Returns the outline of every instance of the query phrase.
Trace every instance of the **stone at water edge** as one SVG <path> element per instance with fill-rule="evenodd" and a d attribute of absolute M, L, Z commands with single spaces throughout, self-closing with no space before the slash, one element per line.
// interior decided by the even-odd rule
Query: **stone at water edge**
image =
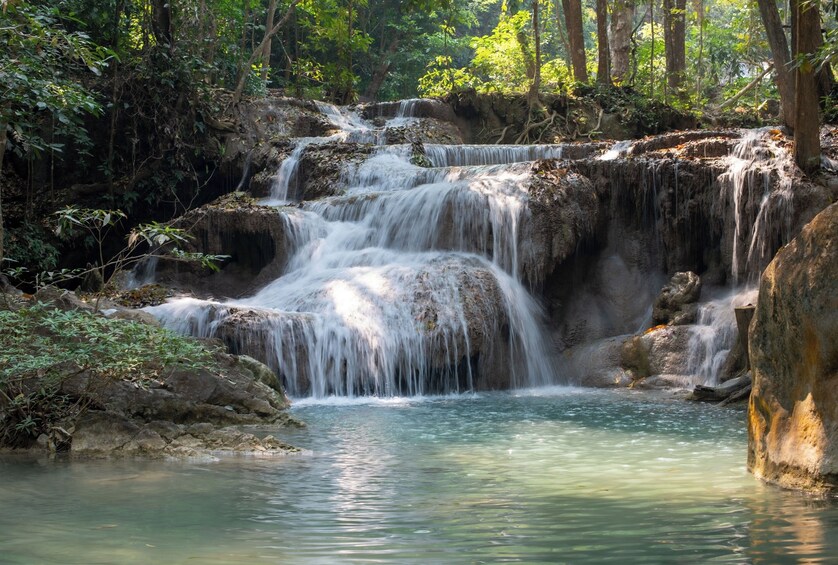
<path fill-rule="evenodd" d="M 663 324 L 680 325 L 694 323 L 697 315 L 697 305 L 701 292 L 701 281 L 698 275 L 691 271 L 675 273 L 668 284 L 663 287 L 653 306 L 653 325 Z"/>
<path fill-rule="evenodd" d="M 748 467 L 758 477 L 785 487 L 824 491 L 838 489 L 838 202 L 816 216 L 789 245 L 779 251 L 762 275 L 756 313 L 749 332 L 749 344 L 754 381 L 749 407 L 749 436 Z"/>

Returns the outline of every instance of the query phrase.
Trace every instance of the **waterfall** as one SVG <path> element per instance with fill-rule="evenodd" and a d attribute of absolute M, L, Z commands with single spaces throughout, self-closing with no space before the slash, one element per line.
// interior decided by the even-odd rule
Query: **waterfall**
<path fill-rule="evenodd" d="M 788 152 L 778 147 L 770 129 L 745 131 L 742 139 L 734 148 L 732 155 L 728 157 L 728 170 L 719 177 L 720 203 L 729 203 L 732 209 L 733 234 L 730 245 L 732 253 L 731 270 L 734 286 L 744 282 L 753 282 L 773 256 L 780 241 L 789 242 L 793 214 L 791 184 L 791 177 L 783 173 L 786 162 L 790 163 Z"/>
<path fill-rule="evenodd" d="M 757 289 L 727 291 L 722 295 L 703 302 L 699 305 L 696 324 L 690 328 L 690 338 L 688 346 L 688 363 L 685 373 L 691 375 L 695 384 L 712 385 L 718 384 L 721 371 L 738 335 L 734 309 L 739 306 L 756 303 Z"/>
<path fill-rule="evenodd" d="M 436 167 L 488 165 L 506 164 L 540 159 L 557 158 L 562 158 L 562 145 L 445 145 L 425 144 L 425 152 L 430 162 Z"/>
<path fill-rule="evenodd" d="M 318 109 L 334 127 L 338 132 L 328 139 L 349 142 L 381 144 L 386 143 L 386 134 L 384 130 L 374 128 L 368 123 L 356 112 L 323 102 L 318 101 L 314 103 Z"/>
<path fill-rule="evenodd" d="M 492 148 L 429 145 L 433 169 L 410 164 L 411 146 L 381 147 L 344 175 L 342 195 L 301 203 L 299 208 L 280 208 L 289 256 L 283 274 L 249 297 L 223 302 L 181 298 L 147 309 L 171 329 L 186 334 L 223 339 L 233 351 L 258 357 L 279 374 L 291 396 L 396 396 L 544 385 L 556 382 L 552 353 L 542 328 L 543 311 L 521 283 L 518 232 L 528 212 L 525 183 L 532 159 L 562 154 L 559 146 Z M 355 114 L 323 103 L 317 106 L 340 131 L 328 140 L 382 139 L 387 130 L 373 131 Z M 280 168 L 270 203 L 276 205 L 293 199 L 295 171 L 307 146 L 320 140 L 301 139 Z M 413 110 L 409 100 L 398 114 L 408 116 Z"/>
<path fill-rule="evenodd" d="M 296 145 L 291 153 L 281 164 L 276 176 L 274 178 L 271 189 L 270 200 L 278 204 L 285 203 L 293 199 L 297 193 L 297 175 L 301 158 L 305 150 L 313 141 L 310 139 L 298 139 Z M 289 189 L 293 186 L 293 190 Z"/>

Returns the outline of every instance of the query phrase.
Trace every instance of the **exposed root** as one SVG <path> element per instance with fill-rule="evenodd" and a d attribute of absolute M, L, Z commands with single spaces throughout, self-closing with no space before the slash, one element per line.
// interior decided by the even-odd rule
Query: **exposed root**
<path fill-rule="evenodd" d="M 532 123 L 531 117 L 528 121 L 524 129 L 515 141 L 516 144 L 526 144 L 534 142 L 540 142 L 544 134 L 554 122 L 557 114 L 554 110 L 548 117 L 538 122 Z M 530 136 L 532 132 L 540 128 L 543 128 L 537 138 L 534 141 Z"/>
<path fill-rule="evenodd" d="M 511 126 L 511 124 L 503 128 L 503 129 L 500 136 L 495 143 L 495 145 L 500 144 L 501 144 L 506 135 L 506 134 L 508 130 Z"/>
<path fill-rule="evenodd" d="M 593 128 L 587 135 L 588 139 L 592 141 L 592 136 L 600 131 L 604 109 L 600 108 L 598 113 L 598 117 L 596 125 Z"/>

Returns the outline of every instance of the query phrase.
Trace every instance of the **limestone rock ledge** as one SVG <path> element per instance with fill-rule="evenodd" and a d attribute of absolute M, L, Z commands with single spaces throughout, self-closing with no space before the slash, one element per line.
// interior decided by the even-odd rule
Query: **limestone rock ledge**
<path fill-rule="evenodd" d="M 294 427 L 303 425 L 286 413 L 289 402 L 272 372 L 262 364 L 248 357 L 216 353 L 216 369 L 178 369 L 151 385 L 139 386 L 129 381 L 115 380 L 108 382 L 92 378 L 85 372 L 62 382 L 62 393 L 72 396 L 87 395 L 97 399 L 66 428 L 55 429 L 50 438 L 45 434 L 39 438 L 35 447 L 46 452 L 68 451 L 71 456 L 96 457 L 205 457 L 239 455 L 258 457 L 275 456 L 300 451 L 272 436 L 260 437 L 241 429 L 241 425 L 269 425 L 273 427 Z"/>
<path fill-rule="evenodd" d="M 790 244 L 779 251 L 762 276 L 756 313 L 749 332 L 749 340 L 754 380 L 749 406 L 749 436 L 748 467 L 758 477 L 781 486 L 825 492 L 838 490 L 838 203 L 834 203 L 815 217 Z"/>

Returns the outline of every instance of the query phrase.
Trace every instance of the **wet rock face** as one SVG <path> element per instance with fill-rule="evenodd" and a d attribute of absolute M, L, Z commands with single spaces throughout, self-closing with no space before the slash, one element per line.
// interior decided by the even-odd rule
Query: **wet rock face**
<path fill-rule="evenodd" d="M 763 273 L 756 312 L 748 335 L 754 382 L 749 407 L 749 438 L 748 467 L 755 475 L 786 487 L 833 491 L 838 489 L 838 204 L 833 204 L 815 217 L 791 243 L 781 250 Z"/>
<path fill-rule="evenodd" d="M 230 256 L 220 261 L 220 272 L 212 272 L 196 264 L 161 260 L 157 273 L 158 281 L 169 286 L 185 286 L 200 294 L 233 297 L 242 296 L 276 278 L 280 273 L 288 257 L 286 225 L 281 210 L 256 205 L 254 201 L 240 194 L 234 193 L 213 203 L 190 212 L 178 220 L 178 224 L 194 237 L 186 251 Z"/>
<path fill-rule="evenodd" d="M 696 322 L 697 304 L 701 290 L 701 281 L 697 274 L 688 271 L 676 273 L 669 282 L 661 291 L 653 306 L 653 325 L 661 324 L 682 325 Z"/>
<path fill-rule="evenodd" d="M 569 169 L 561 161 L 547 160 L 534 163 L 528 183 L 528 199 L 529 221 L 524 221 L 521 230 L 521 253 L 525 279 L 533 286 L 539 285 L 555 270 L 556 266 L 570 255 L 583 239 L 591 235 L 597 225 L 600 201 L 594 186 L 589 179 Z"/>
<path fill-rule="evenodd" d="M 297 181 L 297 192 L 293 197 L 299 200 L 314 200 L 330 196 L 339 195 L 346 189 L 342 180 L 350 167 L 357 166 L 372 154 L 374 146 L 369 144 L 342 142 L 329 142 L 329 143 L 310 145 L 304 152 L 300 162 L 299 177 Z"/>

